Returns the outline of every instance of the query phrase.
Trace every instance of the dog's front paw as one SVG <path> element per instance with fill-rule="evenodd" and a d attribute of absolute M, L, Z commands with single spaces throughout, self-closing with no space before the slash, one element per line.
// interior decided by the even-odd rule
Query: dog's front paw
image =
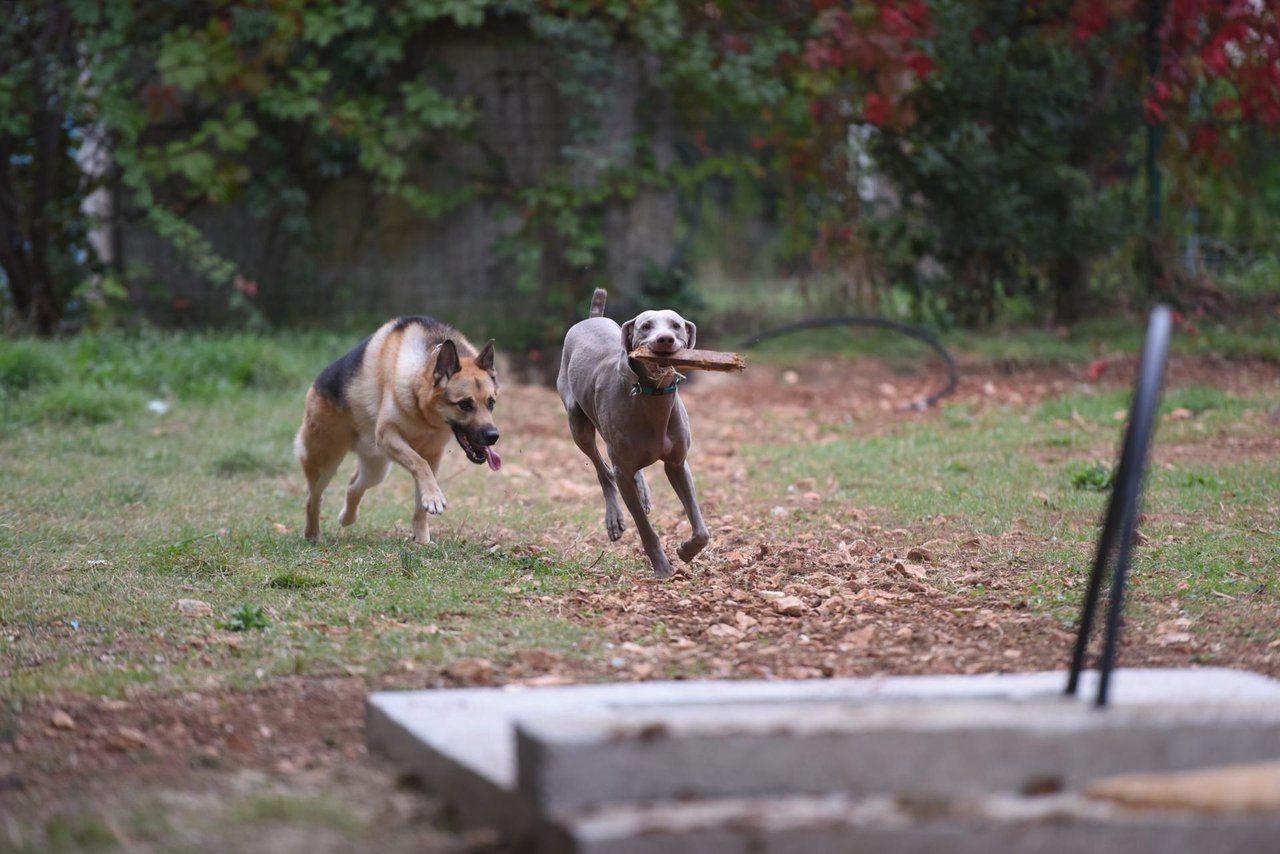
<path fill-rule="evenodd" d="M 338 523 L 344 527 L 349 526 L 356 521 L 358 513 L 357 509 L 350 509 L 344 503 L 344 505 L 338 516 Z"/>
<path fill-rule="evenodd" d="M 655 558 L 651 559 L 651 563 L 655 579 L 662 580 L 670 578 L 673 574 L 673 570 L 668 560 L 664 554 L 659 553 Z"/>
<path fill-rule="evenodd" d="M 678 548 L 677 553 L 680 559 L 689 564 L 708 544 L 710 539 L 708 534 L 696 534 L 687 540 Z"/>
<path fill-rule="evenodd" d="M 439 514 L 444 512 L 447 507 L 447 501 L 442 491 L 438 488 L 432 491 L 423 491 L 422 495 L 421 504 L 422 508 L 429 514 Z"/>
<path fill-rule="evenodd" d="M 621 538 L 626 528 L 624 517 L 620 509 L 613 507 L 606 508 L 606 528 L 610 541 L 616 541 Z"/>

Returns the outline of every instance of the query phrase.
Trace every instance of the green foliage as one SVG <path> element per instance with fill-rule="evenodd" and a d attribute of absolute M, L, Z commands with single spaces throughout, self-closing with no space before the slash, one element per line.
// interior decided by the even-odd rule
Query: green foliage
<path fill-rule="evenodd" d="M 62 377 L 63 367 L 56 359 L 53 351 L 34 340 L 21 339 L 0 343 L 0 392 L 6 395 L 25 391 L 37 386 L 54 383 Z"/>
<path fill-rule="evenodd" d="M 1101 462 L 1094 463 L 1075 467 L 1069 471 L 1069 481 L 1074 488 L 1079 490 L 1100 491 L 1110 490 L 1114 483 L 1114 472 L 1111 466 Z"/>
<path fill-rule="evenodd" d="M 1025 295 L 1040 304 L 1059 296 L 1069 303 L 1079 303 L 1090 260 L 1114 248 L 1135 232 L 1134 185 L 1113 180 L 1117 171 L 1135 169 L 1133 142 L 1141 117 L 1135 85 L 1117 78 L 1123 69 L 1116 59 L 1134 44 L 1135 30 L 1119 26 L 1082 43 L 1072 38 L 1070 28 L 1031 18 L 1019 0 L 985 0 L 977 3 L 939 0 L 931 5 L 936 33 L 927 46 L 939 68 L 916 92 L 917 123 L 887 130 L 872 139 L 873 156 L 903 202 L 873 225 L 876 234 L 896 240 L 897 255 L 888 258 L 898 278 L 946 295 L 951 312 L 963 322 L 991 321 L 1002 300 Z M 941 262 L 946 274 L 930 282 L 917 277 L 914 264 L 926 253 Z"/>
<path fill-rule="evenodd" d="M 217 627 L 235 632 L 239 632 L 267 628 L 269 623 L 260 605 L 244 604 L 231 613 L 226 621 L 217 623 Z"/>

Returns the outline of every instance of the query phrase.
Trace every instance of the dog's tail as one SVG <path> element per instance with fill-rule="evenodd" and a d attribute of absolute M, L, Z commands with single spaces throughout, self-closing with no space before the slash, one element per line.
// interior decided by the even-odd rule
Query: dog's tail
<path fill-rule="evenodd" d="M 603 316 L 607 297 L 607 291 L 602 288 L 597 288 L 594 292 L 591 303 L 589 317 L 593 318 Z"/>

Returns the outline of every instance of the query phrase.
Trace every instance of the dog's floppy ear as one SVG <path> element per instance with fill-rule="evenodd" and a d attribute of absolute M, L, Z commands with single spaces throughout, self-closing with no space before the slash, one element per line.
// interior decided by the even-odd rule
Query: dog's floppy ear
<path fill-rule="evenodd" d="M 495 375 L 494 360 L 495 355 L 494 346 L 494 339 L 490 339 L 486 345 L 475 358 L 475 363 L 478 367 L 487 372 L 491 375 Z"/>
<path fill-rule="evenodd" d="M 697 328 L 695 324 L 689 321 L 684 321 L 684 324 L 687 336 L 686 349 L 695 349 Z"/>
<path fill-rule="evenodd" d="M 635 319 L 632 319 L 625 322 L 621 328 L 621 342 L 625 352 L 630 353 L 633 349 L 632 341 L 634 331 Z"/>
<path fill-rule="evenodd" d="M 436 348 L 436 358 L 433 373 L 433 378 L 436 386 L 446 382 L 461 368 L 456 347 L 452 339 L 447 339 Z"/>

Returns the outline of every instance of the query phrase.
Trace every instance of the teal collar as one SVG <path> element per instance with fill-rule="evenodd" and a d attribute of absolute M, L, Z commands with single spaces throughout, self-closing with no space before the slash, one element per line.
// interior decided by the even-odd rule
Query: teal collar
<path fill-rule="evenodd" d="M 683 381 L 684 377 L 678 377 L 675 382 L 668 386 L 659 388 L 645 385 L 639 382 L 633 384 L 631 390 L 632 396 L 640 395 L 661 396 L 677 393 L 678 385 Z"/>
<path fill-rule="evenodd" d="M 657 387 L 644 384 L 638 380 L 631 385 L 631 396 L 645 395 L 652 396 L 662 396 L 675 394 L 680 383 L 686 378 L 677 372 L 675 381 L 666 387 Z M 641 370 L 630 357 L 628 363 L 633 373 L 638 377 L 642 375 Z"/>

